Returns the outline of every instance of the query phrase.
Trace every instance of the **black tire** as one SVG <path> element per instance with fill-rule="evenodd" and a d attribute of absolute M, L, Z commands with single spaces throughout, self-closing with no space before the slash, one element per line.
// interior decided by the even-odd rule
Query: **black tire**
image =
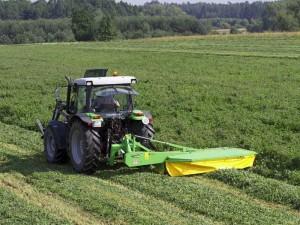
<path fill-rule="evenodd" d="M 73 167 L 76 172 L 90 174 L 94 173 L 97 169 L 100 161 L 101 146 L 101 142 L 100 135 L 96 131 L 91 128 L 89 128 L 80 121 L 75 121 L 72 125 L 70 130 L 69 137 L 69 146 L 68 151 Z"/>
<path fill-rule="evenodd" d="M 152 143 L 148 140 L 146 140 L 148 139 L 152 139 L 154 137 L 155 131 L 152 125 L 153 124 L 144 124 L 140 121 L 136 121 L 132 126 L 132 133 L 135 135 L 145 137 L 146 139 L 141 138 L 138 138 L 137 136 L 137 140 L 143 145 L 148 148 L 153 148 L 153 147 Z"/>
<path fill-rule="evenodd" d="M 48 127 L 45 132 L 44 137 L 44 151 L 46 158 L 49 163 L 62 163 L 66 162 L 68 158 L 66 149 L 62 149 L 58 147 L 57 138 L 56 140 L 55 135 L 53 131 L 50 127 Z"/>

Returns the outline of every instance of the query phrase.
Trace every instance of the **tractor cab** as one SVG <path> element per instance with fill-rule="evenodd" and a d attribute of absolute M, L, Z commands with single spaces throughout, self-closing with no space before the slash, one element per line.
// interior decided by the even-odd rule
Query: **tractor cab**
<path fill-rule="evenodd" d="M 67 101 L 67 111 L 72 114 L 79 113 L 84 113 L 89 112 L 98 113 L 105 117 L 109 117 L 115 115 L 128 115 L 132 112 L 134 108 L 133 101 L 133 96 L 139 95 L 131 86 L 137 82 L 136 78 L 132 76 L 111 76 L 109 77 L 103 76 L 107 70 L 101 69 L 94 69 L 92 70 L 87 70 L 84 78 L 76 79 L 73 83 L 69 84 L 68 96 Z M 95 74 L 101 77 L 94 77 Z"/>

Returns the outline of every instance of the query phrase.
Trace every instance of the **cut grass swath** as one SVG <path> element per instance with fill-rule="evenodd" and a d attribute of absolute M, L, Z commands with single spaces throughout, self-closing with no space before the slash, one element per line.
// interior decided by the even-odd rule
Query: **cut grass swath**
<path fill-rule="evenodd" d="M 62 224 L 71 225 L 72 223 L 65 219 L 59 217 L 50 213 L 43 209 L 34 205 L 28 203 L 6 188 L 0 184 L 0 216 L 1 214 L 0 220 L 0 224 L 7 225 L 5 224 L 16 225 L 22 224 L 27 225 L 37 224 L 52 225 L 58 225 Z"/>
<path fill-rule="evenodd" d="M 246 193 L 254 197 L 277 203 L 289 205 L 295 209 L 300 210 L 300 187 L 292 185 L 272 179 L 261 176 L 247 171 L 243 171 L 229 170 L 228 171 L 224 170 L 225 171 L 221 171 L 207 175 L 208 177 L 220 180 L 227 184 L 229 184 L 242 190 Z"/>
<path fill-rule="evenodd" d="M 146 194 L 157 197 L 180 206 L 186 210 L 204 215 L 212 218 L 218 221 L 222 221 L 229 224 L 297 224 L 300 222 L 300 218 L 298 214 L 289 212 L 285 209 L 270 208 L 268 204 L 264 205 L 258 204 L 250 198 L 248 199 L 238 198 L 229 192 L 221 191 L 214 187 L 204 182 L 200 185 L 187 178 L 172 178 L 161 175 L 149 173 L 139 173 L 132 176 L 125 173 L 115 176 L 107 176 L 107 179 L 114 181 Z M 105 175 L 100 175 L 101 177 L 105 177 Z"/>

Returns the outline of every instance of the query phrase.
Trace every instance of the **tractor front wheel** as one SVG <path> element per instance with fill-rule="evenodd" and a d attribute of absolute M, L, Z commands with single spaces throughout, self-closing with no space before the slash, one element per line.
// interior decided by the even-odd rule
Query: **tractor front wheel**
<path fill-rule="evenodd" d="M 99 164 L 101 149 L 100 143 L 101 145 L 100 135 L 96 131 L 91 128 L 89 128 L 80 121 L 75 121 L 72 125 L 69 135 L 69 154 L 74 170 L 80 173 L 93 174 L 97 169 Z"/>
<path fill-rule="evenodd" d="M 48 127 L 45 132 L 44 137 L 44 150 L 46 158 L 49 163 L 62 163 L 68 160 L 66 149 L 63 149 L 59 148 L 59 146 L 57 142 L 58 141 L 51 127 Z"/>

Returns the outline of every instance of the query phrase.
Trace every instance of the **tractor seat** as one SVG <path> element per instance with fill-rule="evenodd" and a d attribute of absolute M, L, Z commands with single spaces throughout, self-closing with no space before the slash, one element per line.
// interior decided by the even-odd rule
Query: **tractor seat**
<path fill-rule="evenodd" d="M 97 96 L 93 103 L 93 107 L 95 108 L 97 112 L 111 112 L 116 110 L 117 108 L 116 100 L 112 97 L 114 96 Z"/>

